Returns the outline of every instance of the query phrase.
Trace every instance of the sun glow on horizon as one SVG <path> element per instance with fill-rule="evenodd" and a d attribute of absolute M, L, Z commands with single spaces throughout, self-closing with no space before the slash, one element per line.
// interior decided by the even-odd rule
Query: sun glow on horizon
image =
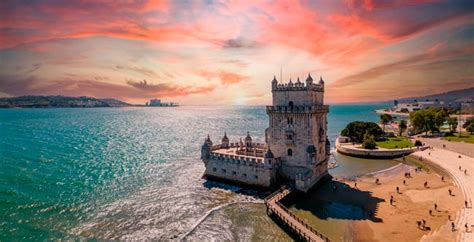
<path fill-rule="evenodd" d="M 341 1 L 192 1 L 188 4 L 179 1 L 133 0 L 129 1 L 74 1 L 60 2 L 36 1 L 26 2 L 2 1 L 0 10 L 1 22 L 0 61 L 0 96 L 41 95 L 90 96 L 101 98 L 115 98 L 134 103 L 144 103 L 153 97 L 184 104 L 264 105 L 271 102 L 270 82 L 275 75 L 279 78 L 280 68 L 284 69 L 284 82 L 311 74 L 316 78 L 322 75 L 326 83 L 325 101 L 333 103 L 370 102 L 437 93 L 474 86 L 473 45 L 474 28 L 472 24 L 474 3 L 468 0 L 454 1 L 406 1 L 402 0 L 388 1 L 347 0 Z"/>

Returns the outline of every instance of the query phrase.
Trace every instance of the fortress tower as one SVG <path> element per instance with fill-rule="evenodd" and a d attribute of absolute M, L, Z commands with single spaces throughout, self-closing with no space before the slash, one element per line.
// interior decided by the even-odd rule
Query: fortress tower
<path fill-rule="evenodd" d="M 269 127 L 265 132 L 266 144 L 254 143 L 248 132 L 244 142 L 240 138 L 240 142 L 230 143 L 226 133 L 222 139 L 222 144 L 214 145 L 208 135 L 201 149 L 201 159 L 205 162 L 206 170 L 203 176 L 209 179 L 223 180 L 241 184 L 263 187 L 274 187 L 285 181 L 293 183 L 298 190 L 306 192 L 316 183 L 328 174 L 327 169 L 330 147 L 327 137 L 327 114 L 330 108 L 323 102 L 324 88 L 324 82 L 321 77 L 318 83 L 313 83 L 313 78 L 309 74 L 304 84 L 299 79 L 294 83 L 290 80 L 288 84 L 281 84 L 274 78 L 272 82 L 272 93 L 273 97 L 272 106 L 267 106 L 266 111 L 269 116 Z"/>
<path fill-rule="evenodd" d="M 310 188 L 325 175 L 327 175 L 327 165 L 330 152 L 329 142 L 327 138 L 327 114 L 329 110 L 328 106 L 324 104 L 323 98 L 324 92 L 324 82 L 321 77 L 318 83 L 313 83 L 312 75 L 308 75 L 304 85 L 299 79 L 294 83 L 290 80 L 288 84 L 278 84 L 275 77 L 272 82 L 272 91 L 273 99 L 272 106 L 267 106 L 267 113 L 269 116 L 269 127 L 266 131 L 266 142 L 273 153 L 275 157 L 280 157 L 281 161 L 281 166 L 278 172 L 281 178 L 295 182 L 298 190 L 306 190 Z"/>

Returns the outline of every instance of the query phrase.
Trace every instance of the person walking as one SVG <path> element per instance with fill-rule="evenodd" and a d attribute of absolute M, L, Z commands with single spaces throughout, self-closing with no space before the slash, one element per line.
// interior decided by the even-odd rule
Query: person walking
<path fill-rule="evenodd" d="M 451 223 L 452 231 L 453 233 L 455 230 L 455 226 L 454 222 Z"/>
<path fill-rule="evenodd" d="M 450 189 L 448 189 L 448 192 L 451 197 L 452 195 L 452 190 Z"/>
<path fill-rule="evenodd" d="M 432 215 L 432 210 L 430 208 L 429 213 L 431 217 Z"/>
<path fill-rule="evenodd" d="M 397 185 L 396 189 L 397 193 L 400 193 L 399 188 Z"/>
<path fill-rule="evenodd" d="M 434 207 L 435 211 L 437 211 L 437 204 L 435 202 Z"/>

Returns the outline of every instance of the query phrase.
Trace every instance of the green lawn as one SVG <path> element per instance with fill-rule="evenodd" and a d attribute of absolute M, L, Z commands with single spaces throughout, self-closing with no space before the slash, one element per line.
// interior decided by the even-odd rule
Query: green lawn
<path fill-rule="evenodd" d="M 442 139 L 450 141 L 459 142 L 461 142 L 474 143 L 474 134 L 463 134 L 460 136 L 453 136 L 443 137 Z"/>
<path fill-rule="evenodd" d="M 380 142 L 376 142 L 377 146 L 381 148 L 392 149 L 400 148 L 404 148 L 413 147 L 414 145 L 405 137 L 392 137 L 394 138 L 390 138 L 386 141 Z"/>

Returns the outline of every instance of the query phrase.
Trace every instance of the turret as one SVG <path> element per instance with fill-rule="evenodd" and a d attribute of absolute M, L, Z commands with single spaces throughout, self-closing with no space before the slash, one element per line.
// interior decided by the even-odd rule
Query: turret
<path fill-rule="evenodd" d="M 321 75 L 319 82 L 319 85 L 324 85 L 324 82 Z"/>
<path fill-rule="evenodd" d="M 305 81 L 307 86 L 310 87 L 313 82 L 313 80 L 309 72 L 307 79 L 306 77 L 306 81 Z"/>
<path fill-rule="evenodd" d="M 290 87 L 294 86 L 293 85 L 292 79 L 290 78 L 288 85 Z"/>
<path fill-rule="evenodd" d="M 229 139 L 226 134 L 226 131 L 223 138 L 222 137 L 222 141 L 221 148 L 223 148 L 228 149 L 229 147 Z"/>
<path fill-rule="evenodd" d="M 209 134 L 205 139 L 204 143 L 201 148 L 201 159 L 208 162 L 211 151 L 212 146 L 212 142 L 209 136 Z"/>
<path fill-rule="evenodd" d="M 272 90 L 276 90 L 278 85 L 278 83 L 276 79 L 276 76 L 274 76 L 274 77 L 271 83 L 272 83 Z"/>
<path fill-rule="evenodd" d="M 252 139 L 250 135 L 249 136 L 249 132 L 247 132 L 247 135 L 245 139 L 245 144 L 247 148 L 251 148 L 252 146 Z"/>

